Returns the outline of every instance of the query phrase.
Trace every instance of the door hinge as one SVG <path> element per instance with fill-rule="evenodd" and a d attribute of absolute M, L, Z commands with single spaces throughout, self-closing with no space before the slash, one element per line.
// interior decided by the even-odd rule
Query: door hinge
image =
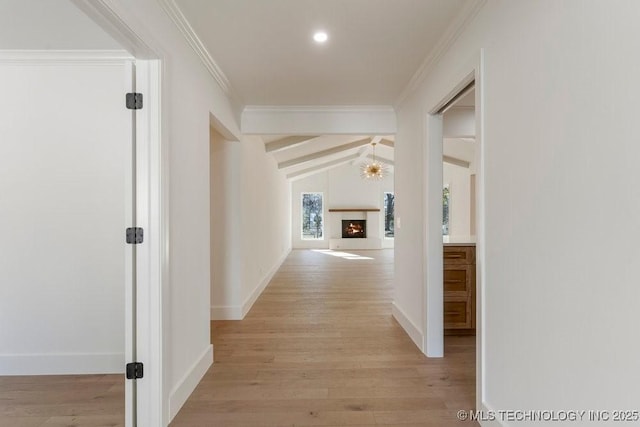
<path fill-rule="evenodd" d="M 126 96 L 126 108 L 131 110 L 135 110 L 142 109 L 143 107 L 143 94 L 139 93 L 127 93 Z"/>
<path fill-rule="evenodd" d="M 126 243 L 129 244 L 138 244 L 143 243 L 144 237 L 144 235 L 143 228 L 137 227 L 126 228 Z"/>
<path fill-rule="evenodd" d="M 137 362 L 132 362 L 134 363 L 130 363 L 126 364 L 126 378 L 129 379 L 138 379 L 143 378 L 143 363 Z"/>

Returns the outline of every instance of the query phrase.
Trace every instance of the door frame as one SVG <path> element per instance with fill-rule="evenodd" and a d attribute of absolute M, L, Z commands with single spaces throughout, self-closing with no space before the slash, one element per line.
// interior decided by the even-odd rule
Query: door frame
<path fill-rule="evenodd" d="M 165 328 L 169 313 L 167 299 L 169 292 L 169 164 L 166 122 L 162 120 L 164 107 L 161 95 L 166 92 L 162 72 L 167 55 L 149 34 L 142 34 L 132 28 L 142 28 L 136 18 L 112 0 L 71 0 L 71 2 L 116 40 L 134 57 L 136 66 L 136 91 L 144 95 L 144 107 L 136 112 L 136 192 L 137 227 L 144 228 L 144 242 L 137 246 L 136 276 L 137 280 L 136 306 L 137 316 L 136 340 L 137 346 L 137 362 L 144 363 L 144 378 L 137 380 L 137 419 L 132 419 L 130 406 L 125 421 L 127 427 L 165 425 L 169 422 L 167 377 L 164 373 L 164 363 L 168 355 Z"/>
<path fill-rule="evenodd" d="M 423 271 L 424 294 L 423 305 L 423 325 L 425 329 L 423 348 L 427 357 L 444 357 L 444 331 L 443 306 L 444 302 L 443 283 L 442 203 L 443 167 L 442 161 L 443 141 L 443 125 L 442 114 L 438 113 L 443 107 L 471 82 L 475 81 L 475 102 L 476 162 L 477 166 L 476 181 L 476 409 L 483 409 L 485 368 L 484 364 L 485 346 L 484 297 L 486 264 L 485 255 L 485 151 L 483 106 L 484 108 L 484 83 L 483 79 L 484 51 L 481 49 L 464 74 L 446 94 L 426 112 L 424 123 L 424 173 L 423 182 L 426 193 L 424 210 L 425 216 L 423 239 L 425 269 Z"/>

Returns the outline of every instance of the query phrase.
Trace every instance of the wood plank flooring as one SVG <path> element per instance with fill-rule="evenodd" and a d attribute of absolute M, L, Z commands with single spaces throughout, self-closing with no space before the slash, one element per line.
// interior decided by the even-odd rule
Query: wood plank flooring
<path fill-rule="evenodd" d="M 391 315 L 393 264 L 393 250 L 373 251 L 349 251 L 366 259 L 347 259 L 330 252 L 293 251 L 243 321 L 212 321 L 212 341 L 214 345 L 215 362 L 172 423 L 171 427 L 222 426 L 228 427 L 309 426 L 448 426 L 477 424 L 456 421 L 456 410 L 474 408 L 475 392 L 475 337 L 446 337 L 446 358 L 429 360 L 421 354 Z"/>
<path fill-rule="evenodd" d="M 20 376 L 0 377 L 0 427 L 56 427 L 71 426 L 94 427 L 101 426 L 124 427 L 124 375 L 57 375 L 55 376 Z"/>
<path fill-rule="evenodd" d="M 456 421 L 455 414 L 458 409 L 472 409 L 474 404 L 475 359 L 474 337 L 445 337 L 446 358 L 428 359 L 422 355 L 391 316 L 393 251 L 353 251 L 368 259 L 348 259 L 314 251 L 293 251 L 245 319 L 241 321 L 212 322 L 215 363 L 172 423 L 171 427 L 366 426 L 470 426 L 478 424 Z M 0 427 L 124 426 L 124 380 L 122 375 L 0 377 Z"/>

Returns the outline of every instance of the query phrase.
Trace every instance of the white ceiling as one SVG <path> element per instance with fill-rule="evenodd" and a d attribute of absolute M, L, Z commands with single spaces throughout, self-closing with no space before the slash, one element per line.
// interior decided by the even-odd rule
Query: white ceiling
<path fill-rule="evenodd" d="M 68 0 L 0 0 L 0 49 L 39 50 L 73 50 L 77 49 L 120 50 L 121 46 L 89 18 Z"/>
<path fill-rule="evenodd" d="M 175 1 L 222 71 L 230 81 L 232 89 L 243 105 L 390 105 L 395 102 L 454 18 L 470 0 L 179 0 Z M 329 41 L 324 45 L 316 45 L 312 40 L 312 33 L 318 29 L 325 29 L 329 34 Z"/>

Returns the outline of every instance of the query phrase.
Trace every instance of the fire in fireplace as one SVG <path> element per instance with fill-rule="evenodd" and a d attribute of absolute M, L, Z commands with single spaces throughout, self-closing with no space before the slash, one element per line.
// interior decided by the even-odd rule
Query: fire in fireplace
<path fill-rule="evenodd" d="M 366 220 L 342 220 L 342 238 L 366 238 Z"/>

